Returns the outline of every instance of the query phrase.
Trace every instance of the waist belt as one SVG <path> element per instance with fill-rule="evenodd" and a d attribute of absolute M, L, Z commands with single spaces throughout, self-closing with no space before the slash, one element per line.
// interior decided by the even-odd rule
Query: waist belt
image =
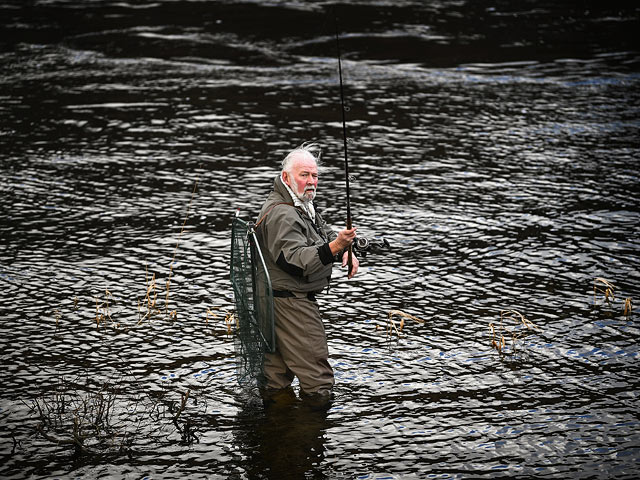
<path fill-rule="evenodd" d="M 273 290 L 273 296 L 275 297 L 286 298 L 296 297 L 296 296 L 293 292 L 285 290 Z M 306 298 L 311 301 L 316 301 L 315 293 L 313 292 L 307 292 L 306 294 Z"/>

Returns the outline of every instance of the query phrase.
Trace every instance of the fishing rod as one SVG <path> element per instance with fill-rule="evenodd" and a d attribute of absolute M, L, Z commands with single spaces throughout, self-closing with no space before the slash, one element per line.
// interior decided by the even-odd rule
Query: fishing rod
<path fill-rule="evenodd" d="M 342 75 L 340 46 L 338 28 L 338 19 L 336 10 L 334 8 L 335 22 L 335 31 L 338 65 L 339 75 L 340 93 L 342 117 L 345 169 L 346 199 L 346 212 L 347 216 L 346 221 L 346 228 L 351 230 L 352 224 L 350 201 L 349 167 L 348 160 L 347 132 L 346 130 L 346 119 L 344 101 L 344 91 Z M 353 248 L 351 244 L 348 248 L 348 276 L 350 276 L 353 268 Z"/>

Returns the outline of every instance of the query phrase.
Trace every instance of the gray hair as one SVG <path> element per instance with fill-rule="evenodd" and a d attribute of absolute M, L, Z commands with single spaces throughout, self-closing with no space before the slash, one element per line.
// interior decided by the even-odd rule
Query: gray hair
<path fill-rule="evenodd" d="M 299 155 L 310 155 L 315 161 L 317 166 L 320 167 L 321 163 L 321 148 L 319 144 L 312 142 L 306 142 L 301 145 L 288 153 L 282 162 L 282 172 L 290 173 L 293 163 L 294 159 Z"/>

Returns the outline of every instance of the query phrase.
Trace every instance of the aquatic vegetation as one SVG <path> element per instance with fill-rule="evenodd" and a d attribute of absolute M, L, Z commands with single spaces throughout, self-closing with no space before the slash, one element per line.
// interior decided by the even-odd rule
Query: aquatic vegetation
<path fill-rule="evenodd" d="M 187 445 L 191 445 L 195 439 L 197 443 L 199 440 L 196 434 L 198 430 L 193 425 L 190 417 L 187 417 L 183 425 L 180 424 L 179 420 L 186 408 L 190 395 L 190 390 L 187 390 L 186 393 L 181 393 L 180 405 L 175 413 L 170 409 L 173 416 L 171 420 L 177 430 L 180 434 L 181 438 L 180 443 Z"/>
<path fill-rule="evenodd" d="M 56 324 L 56 332 L 58 329 L 60 320 L 61 320 L 62 315 L 60 309 L 54 309 L 53 314 L 54 312 L 54 317 Z"/>
<path fill-rule="evenodd" d="M 603 302 L 610 306 L 615 299 L 615 290 L 616 288 L 614 284 L 603 278 L 598 277 L 593 280 L 594 301 L 593 302 L 594 306 L 598 306 L 598 293 L 604 296 Z M 632 312 L 632 299 L 628 297 L 624 300 L 624 304 L 622 310 L 624 317 L 630 317 Z"/>
<path fill-rule="evenodd" d="M 500 310 L 500 322 L 497 326 L 489 322 L 489 327 L 492 333 L 492 347 L 497 350 L 500 355 L 514 355 L 523 347 L 520 341 L 523 334 L 531 330 L 535 330 L 540 331 L 540 329 L 529 320 L 521 313 L 515 310 Z M 511 340 L 509 349 L 506 338 Z"/>
<path fill-rule="evenodd" d="M 105 288 L 105 298 L 103 302 L 100 302 L 98 298 L 94 297 L 96 305 L 96 317 L 95 315 L 96 328 L 99 329 L 102 323 L 103 323 L 108 319 L 113 327 L 115 324 L 117 329 L 118 324 L 113 321 L 111 314 L 111 309 L 109 301 L 109 298 L 113 299 L 113 297 L 109 290 Z"/>
<path fill-rule="evenodd" d="M 149 282 L 148 268 L 145 265 L 146 289 L 146 293 L 144 298 L 141 303 L 138 299 L 138 321 L 137 325 L 140 325 L 143 321 L 148 320 L 155 316 L 162 314 L 162 310 L 158 304 L 158 292 L 156 284 L 156 276 L 154 272 Z"/>
<path fill-rule="evenodd" d="M 604 300 L 608 302 L 615 299 L 615 293 L 614 295 L 615 286 L 604 278 L 599 277 L 594 279 L 593 285 L 594 295 L 594 305 L 598 304 L 597 303 L 597 294 L 600 293 L 604 295 Z"/>
<path fill-rule="evenodd" d="M 235 312 L 231 311 L 225 311 L 224 321 L 226 326 L 226 332 L 229 336 L 233 334 L 237 325 L 237 316 Z M 214 319 L 218 318 L 218 314 L 217 314 L 212 310 L 218 310 L 221 308 L 216 306 L 211 309 L 207 309 L 205 320 L 205 323 L 208 325 L 210 315 L 213 320 Z"/>
<path fill-rule="evenodd" d="M 89 379 L 74 378 L 71 382 L 63 378 L 51 389 L 42 393 L 31 401 L 30 410 L 37 418 L 36 435 L 51 443 L 64 448 L 73 448 L 75 456 L 107 453 L 131 455 L 134 444 L 139 440 L 145 440 L 151 437 L 176 441 L 178 432 L 180 443 L 190 444 L 198 440 L 189 409 L 190 405 L 197 405 L 197 401 L 190 397 L 190 391 L 180 394 L 179 406 L 167 391 L 154 398 L 144 392 L 134 393 L 126 386 L 132 383 L 132 378 L 122 375 L 117 378 L 108 380 L 99 385 L 92 385 Z"/>
<path fill-rule="evenodd" d="M 67 389 L 63 380 L 51 391 L 43 394 L 33 400 L 31 410 L 38 413 L 39 422 L 36 427 L 37 434 L 50 442 L 60 446 L 72 446 L 77 454 L 86 453 L 93 448 L 108 449 L 114 446 L 121 450 L 126 444 L 127 434 L 115 417 L 114 407 L 117 396 L 103 387 L 95 391 L 80 392 Z"/>
<path fill-rule="evenodd" d="M 180 395 L 180 401 L 169 399 L 172 395 L 165 392 L 153 397 L 143 390 L 139 393 L 132 392 L 128 386 L 139 383 L 136 379 L 122 374 L 118 379 L 96 386 L 87 379 L 82 383 L 79 378 L 68 383 L 63 377 L 54 388 L 47 390 L 33 398 L 29 407 L 31 412 L 37 415 L 36 435 L 58 446 L 73 448 L 75 455 L 112 453 L 132 455 L 132 447 L 137 438 L 162 440 L 169 439 L 177 432 L 181 443 L 189 445 L 198 439 L 192 416 L 187 411 L 189 405 L 198 403 L 188 390 Z M 164 291 L 159 288 L 155 272 L 151 276 L 145 265 L 145 294 L 143 300 L 137 299 L 137 326 L 156 317 L 177 321 L 177 309 L 169 310 L 171 278 L 181 237 L 184 231 L 197 185 L 196 181 L 182 227 L 175 246 Z M 106 287 L 103 297 L 94 296 L 96 328 L 110 326 L 117 330 L 121 328 L 121 317 L 114 312 L 115 297 Z M 227 327 L 227 333 L 231 333 L 234 316 L 227 312 L 224 319 Z M 62 317 L 62 311 L 56 308 L 53 312 L 57 331 Z M 78 296 L 73 300 L 73 309 L 78 310 Z M 216 316 L 212 311 L 207 310 L 207 323 L 210 314 Z"/>
<path fill-rule="evenodd" d="M 150 275 L 147 265 L 145 265 L 145 294 L 143 299 L 137 298 L 137 327 L 145 321 L 150 321 L 154 318 L 162 316 L 171 321 L 176 321 L 178 316 L 177 309 L 169 310 L 170 291 L 173 272 L 180 241 L 185 229 L 195 194 L 197 190 L 198 181 L 196 180 L 182 225 L 173 253 L 163 291 L 158 284 L 156 273 Z M 117 330 L 121 327 L 121 322 L 113 319 L 114 313 L 112 307 L 115 301 L 113 294 L 105 287 L 104 298 L 93 297 L 95 304 L 95 313 L 94 320 L 98 330 L 107 324 Z M 57 331 L 62 315 L 60 309 L 55 309 L 54 314 Z M 76 295 L 73 306 L 74 310 L 78 310 L 78 298 Z"/>
<path fill-rule="evenodd" d="M 392 310 L 388 312 L 386 330 L 388 338 L 392 337 L 394 332 L 399 338 L 405 324 L 405 319 L 410 319 L 415 321 L 424 325 L 425 321 L 413 315 L 404 312 L 399 310 Z M 395 316 L 400 318 L 399 324 L 397 324 L 393 317 Z M 381 328 L 378 324 L 375 329 L 377 330 Z"/>

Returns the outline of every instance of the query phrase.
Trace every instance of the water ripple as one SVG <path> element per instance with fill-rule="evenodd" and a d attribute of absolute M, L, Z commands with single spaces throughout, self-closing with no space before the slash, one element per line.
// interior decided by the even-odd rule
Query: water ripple
<path fill-rule="evenodd" d="M 345 222 L 342 130 L 331 3 L 275 2 L 155 2 L 143 5 L 97 1 L 86 5 L 67 0 L 44 2 L 37 8 L 1 5 L 5 43 L 0 56 L 0 196 L 0 302 L 2 353 L 0 410 L 3 477 L 108 476 L 240 478 L 382 478 L 551 476 L 632 478 L 639 460 L 636 314 L 623 314 L 624 299 L 638 297 L 638 56 L 634 46 L 637 11 L 603 6 L 585 10 L 570 4 L 505 6 L 451 2 L 358 1 L 343 6 L 342 40 L 353 218 L 360 235 L 390 241 L 391 251 L 362 258 L 360 274 L 350 281 L 337 266 L 329 291 L 319 295 L 337 382 L 333 406 L 324 416 L 296 407 L 270 416 L 257 406 L 255 393 L 238 390 L 234 346 L 225 318 L 234 309 L 228 270 L 231 219 L 238 208 L 244 219 L 254 219 L 287 150 L 303 141 L 316 140 L 325 145 L 318 200 L 324 215 L 337 229 Z M 130 436 L 126 447 L 84 457 L 33 434 L 40 421 L 34 404 L 62 388 L 78 402 L 109 384 L 117 391 L 114 418 Z M 537 329 L 506 325 L 507 352 L 500 355 L 491 344 L 503 310 L 519 310 Z M 387 323 L 393 309 L 413 315 L 397 334 Z M 615 284 L 614 300 L 593 289 L 598 276 Z M 172 422 L 188 391 L 180 422 Z M 157 309 L 150 308 L 147 294 L 156 295 Z"/>

